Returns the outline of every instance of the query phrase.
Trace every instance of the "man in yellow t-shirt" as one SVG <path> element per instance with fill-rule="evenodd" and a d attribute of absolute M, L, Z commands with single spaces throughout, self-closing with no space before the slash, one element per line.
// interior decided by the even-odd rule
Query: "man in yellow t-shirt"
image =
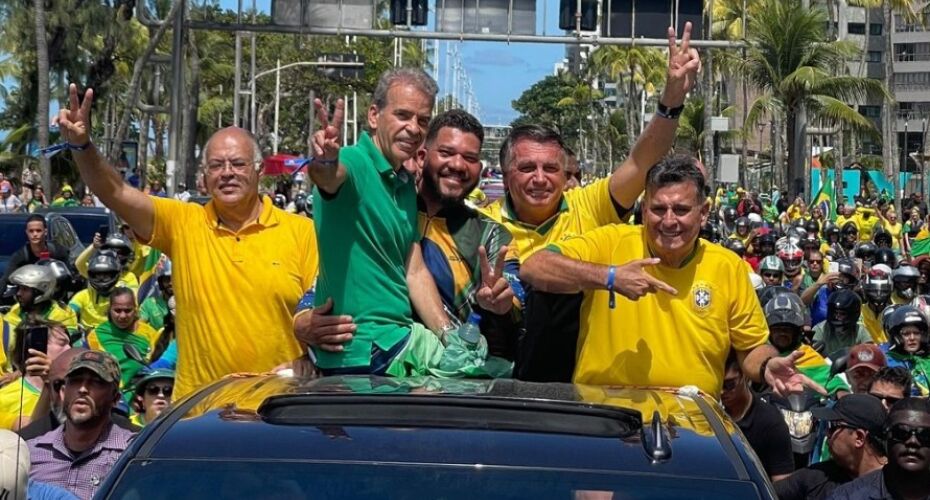
<path fill-rule="evenodd" d="M 864 242 L 871 241 L 873 234 L 873 228 L 878 224 L 882 224 L 874 208 L 864 207 L 858 207 L 852 219 L 856 224 L 859 230 L 859 241 Z"/>
<path fill-rule="evenodd" d="M 235 126 L 219 130 L 205 143 L 200 168 L 212 200 L 205 206 L 149 196 L 125 184 L 90 141 L 88 124 L 94 92 L 87 90 L 80 105 L 75 84 L 70 87 L 70 107 L 59 112 L 62 137 L 67 143 L 82 146 L 73 154 L 83 180 L 99 199 L 129 225 L 140 241 L 166 254 L 173 262 L 173 282 L 177 307 L 176 327 L 178 360 L 175 394 L 179 398 L 228 374 L 247 371 L 262 372 L 293 361 L 308 362 L 305 351 L 293 335 L 292 317 L 299 299 L 315 282 L 318 266 L 317 244 L 312 220 L 276 209 L 270 198 L 260 196 L 258 188 L 262 170 L 262 151 L 252 134 Z"/>
<path fill-rule="evenodd" d="M 766 381 L 780 392 L 800 390 L 803 385 L 819 386 L 795 370 L 794 362 L 802 353 L 779 357 L 777 350 L 766 342 L 768 334 L 764 315 L 748 276 L 750 267 L 731 252 L 697 238 L 710 209 L 704 201 L 704 176 L 690 156 L 678 156 L 663 161 L 649 171 L 643 203 L 644 226 L 610 225 L 549 247 L 526 261 L 520 275 L 533 286 L 555 293 L 584 292 L 577 364 L 574 375 L 575 383 L 603 385 L 695 386 L 714 397 L 720 395 L 726 357 L 733 348 L 745 373 L 756 381 Z"/>

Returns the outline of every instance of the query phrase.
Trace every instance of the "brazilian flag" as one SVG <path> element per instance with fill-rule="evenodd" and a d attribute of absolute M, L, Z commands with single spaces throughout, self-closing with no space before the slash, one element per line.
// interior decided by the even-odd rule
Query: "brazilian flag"
<path fill-rule="evenodd" d="M 836 212 L 836 208 L 832 176 L 827 175 L 825 171 L 821 171 L 821 179 L 820 188 L 813 198 L 810 205 L 812 208 L 816 206 L 820 207 L 825 220 L 833 220 Z"/>

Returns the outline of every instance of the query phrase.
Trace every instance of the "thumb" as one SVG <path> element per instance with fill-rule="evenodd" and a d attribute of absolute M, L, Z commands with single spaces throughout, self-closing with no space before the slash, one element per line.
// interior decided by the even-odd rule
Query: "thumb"
<path fill-rule="evenodd" d="M 792 363 L 793 366 L 799 359 L 801 359 L 804 355 L 803 351 L 797 350 L 796 350 L 786 357 L 786 359 Z"/>
<path fill-rule="evenodd" d="M 632 261 L 634 262 L 630 263 L 640 267 L 651 266 L 661 263 L 661 259 L 653 257 L 654 258 L 648 258 Z"/>
<path fill-rule="evenodd" d="M 326 302 L 322 305 L 315 309 L 315 313 L 320 314 L 327 314 L 331 312 L 333 307 L 333 301 L 331 297 L 326 299 Z"/>

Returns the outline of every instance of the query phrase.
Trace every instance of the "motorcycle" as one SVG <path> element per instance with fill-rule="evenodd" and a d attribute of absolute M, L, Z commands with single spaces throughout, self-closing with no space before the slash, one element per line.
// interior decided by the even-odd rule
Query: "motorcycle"
<path fill-rule="evenodd" d="M 817 437 L 817 420 L 813 415 L 812 410 L 825 405 L 820 394 L 810 389 L 806 388 L 804 392 L 791 394 L 785 397 L 772 393 L 766 394 L 761 397 L 775 406 L 782 414 L 789 431 L 796 470 L 809 465 L 812 453 L 816 449 Z"/>

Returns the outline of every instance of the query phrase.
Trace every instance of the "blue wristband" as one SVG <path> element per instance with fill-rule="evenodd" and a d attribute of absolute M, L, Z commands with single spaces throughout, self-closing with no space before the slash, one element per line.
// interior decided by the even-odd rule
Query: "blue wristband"
<path fill-rule="evenodd" d="M 89 141 L 82 145 L 77 145 L 69 143 L 66 144 L 67 149 L 74 151 L 83 151 L 89 148 L 91 144 L 91 141 Z"/>
<path fill-rule="evenodd" d="M 616 272 L 616 266 L 612 265 L 608 269 L 608 275 L 607 282 L 606 286 L 609 293 L 609 308 L 614 309 L 616 304 L 615 303 L 615 297 L 614 284 Z"/>

